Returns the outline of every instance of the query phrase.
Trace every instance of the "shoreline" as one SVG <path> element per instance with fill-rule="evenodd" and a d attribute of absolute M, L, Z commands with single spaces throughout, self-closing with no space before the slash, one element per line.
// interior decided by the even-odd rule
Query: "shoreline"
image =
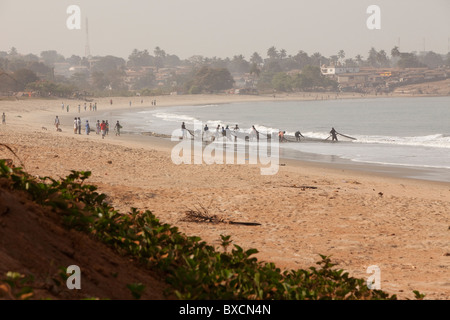
<path fill-rule="evenodd" d="M 308 101 L 331 100 L 366 99 L 397 98 L 415 98 L 438 97 L 446 97 L 450 94 L 417 94 L 393 92 L 385 94 L 364 94 L 352 92 L 296 92 L 294 93 L 284 93 L 252 95 L 226 94 L 195 94 L 191 95 L 187 94 L 173 95 L 147 96 L 130 96 L 92 97 L 88 101 L 79 99 L 54 97 L 50 98 L 39 97 L 27 98 L 29 97 L 0 96 L 0 106 L 5 103 L 18 102 L 53 102 L 59 102 L 64 101 L 75 107 L 80 103 L 82 105 L 96 102 L 104 106 L 106 105 L 111 108 L 130 108 L 129 102 L 132 102 L 131 109 L 141 105 L 141 99 L 146 103 L 150 101 L 156 100 L 157 104 L 151 107 L 166 107 L 180 105 L 201 105 L 213 103 L 220 104 L 238 102 L 265 101 Z M 112 98 L 113 104 L 109 104 Z"/>
<path fill-rule="evenodd" d="M 338 159 L 333 162 L 318 159 L 321 158 L 329 158 L 329 156 L 324 156 L 304 153 L 308 160 L 283 157 L 279 157 L 279 166 L 298 168 L 304 167 L 322 169 L 333 171 L 349 172 L 353 175 L 362 175 L 374 177 L 401 179 L 437 184 L 450 187 L 450 180 L 446 180 L 449 173 L 447 169 L 435 168 L 424 168 L 408 166 L 378 164 L 362 162 L 357 162 L 333 156 Z M 131 134 L 126 135 L 133 143 L 137 143 L 141 148 L 156 147 L 165 152 L 170 153 L 172 149 L 178 142 L 170 141 L 170 138 L 145 133 L 143 134 Z M 224 160 L 225 165 L 236 165 L 245 166 L 242 164 L 237 164 L 236 158 L 233 163 L 228 163 Z M 424 178 L 426 174 L 430 178 Z M 442 177 L 442 173 L 447 174 Z M 113 144 L 115 142 L 107 141 Z M 203 144 L 203 148 L 207 145 Z"/>
<path fill-rule="evenodd" d="M 13 125 L 17 125 L 19 119 L 24 121 L 26 126 L 30 126 L 36 130 L 54 130 L 53 123 L 55 114 L 60 114 L 61 126 L 66 128 L 64 133 L 69 133 L 69 136 L 73 135 L 73 117 L 81 115 L 86 117 L 108 117 L 108 113 L 115 112 L 135 111 L 152 109 L 156 110 L 161 108 L 186 105 L 199 106 L 203 105 L 263 101 L 315 101 L 317 100 L 294 95 L 286 95 L 274 100 L 271 96 L 257 96 L 231 95 L 225 94 L 223 95 L 182 95 L 151 97 L 159 103 L 155 106 L 149 106 L 132 102 L 132 107 L 128 106 L 130 99 L 141 101 L 141 97 L 124 97 L 100 98 L 98 102 L 99 110 L 95 112 L 83 110 L 84 102 L 77 100 L 77 104 L 71 104 L 70 112 L 62 111 L 60 106 L 61 102 L 53 99 L 30 99 L 14 101 L 0 101 L 0 113 L 7 109 L 11 110 L 16 102 L 21 102 L 28 107 L 16 109 L 12 112 L 8 112 L 13 119 Z M 280 157 L 280 162 L 290 162 L 299 166 L 309 165 L 316 166 L 322 166 L 338 170 L 346 170 L 384 176 L 442 183 L 446 183 L 449 169 L 441 168 L 406 166 L 390 164 L 382 164 L 366 162 L 359 162 L 334 156 L 329 156 L 295 151 L 307 159 L 294 159 L 290 157 Z M 146 140 L 137 137 L 140 135 L 146 136 L 153 135 L 161 139 L 165 139 L 155 132 L 138 133 L 140 134 L 128 133 L 124 130 L 120 140 L 129 138 L 130 142 L 136 142 L 135 140 Z M 354 97 L 353 93 L 339 98 L 339 100 L 352 99 L 373 99 L 392 98 L 380 95 L 376 96 Z M 78 102 L 81 106 L 81 112 L 77 113 Z M 164 142 L 159 143 L 155 140 L 151 142 L 161 146 Z M 113 105 L 109 104 L 109 99 L 113 99 Z M 142 147 L 146 147 L 146 143 L 142 141 Z M 403 95 L 397 95 L 392 97 L 403 97 Z M 94 124 L 90 122 L 92 131 Z M 86 135 L 82 129 L 82 136 Z M 333 158 L 332 162 L 326 158 Z M 114 133 L 111 127 L 109 132 Z M 8 119 L 8 125 L 12 119 Z M 48 106 L 49 102 L 53 105 Z M 89 110 L 89 101 L 87 106 Z"/>
<path fill-rule="evenodd" d="M 443 167 L 421 166 L 394 164 L 392 163 L 383 163 L 356 161 L 338 156 L 317 154 L 283 148 L 283 155 L 280 155 L 280 161 L 293 160 L 303 163 L 316 164 L 338 169 L 344 169 L 359 172 L 364 172 L 389 176 L 427 181 L 446 182 L 450 182 L 450 169 Z M 164 133 L 153 131 L 144 132 L 136 131 L 128 131 L 123 131 L 124 136 L 130 136 L 130 139 L 136 140 L 138 135 L 151 136 L 170 139 L 170 135 Z M 110 118 L 124 113 L 131 112 L 130 108 L 118 108 L 111 110 L 100 111 L 96 114 L 101 118 Z M 150 107 L 140 106 L 132 109 L 134 111 L 156 110 L 169 107 L 171 106 L 154 106 Z M 64 117 L 67 125 L 71 126 L 73 120 L 69 117 Z M 191 105 L 208 105 L 212 102 L 207 103 L 205 102 L 192 103 Z M 173 104 L 173 106 L 181 106 L 178 104 Z"/>
<path fill-rule="evenodd" d="M 446 183 L 397 177 L 377 173 L 359 172 L 347 167 L 282 159 L 278 174 L 271 176 L 261 176 L 259 165 L 174 165 L 170 158 L 170 149 L 176 143 L 161 138 L 146 136 L 133 136 L 109 137 L 74 135 L 71 126 L 58 134 L 52 124 L 55 114 L 61 110 L 60 101 L 51 106 L 42 103 L 10 105 L 6 126 L 0 126 L 0 140 L 13 148 L 24 163 L 26 171 L 36 176 L 64 177 L 72 170 L 91 171 L 93 176 L 87 182 L 98 186 L 98 191 L 108 195 L 108 201 L 119 211 L 125 213 L 132 207 L 142 210 L 150 210 L 162 221 L 177 227 L 187 235 L 200 237 L 211 245 L 219 246 L 221 234 L 230 236 L 234 243 L 246 249 L 255 248 L 260 252 L 255 256 L 261 261 L 273 262 L 281 269 L 310 268 L 320 259 L 319 254 L 327 255 L 352 276 L 368 279 L 367 268 L 377 264 L 381 270 L 382 289 L 403 299 L 414 299 L 413 290 L 426 294 L 426 299 L 450 299 L 450 285 L 447 274 L 450 269 L 450 250 L 448 246 L 448 213 L 450 209 L 450 184 Z M 182 221 L 187 208 L 194 208 L 200 204 L 207 208 L 209 213 L 229 220 L 261 223 L 257 228 L 225 224 L 194 223 Z M 15 158 L 5 148 L 0 148 L 0 158 Z M 68 116 L 73 117 L 78 113 L 71 111 Z M 99 107 L 99 114 L 108 109 Z M 0 101 L 0 112 L 4 104 Z"/>

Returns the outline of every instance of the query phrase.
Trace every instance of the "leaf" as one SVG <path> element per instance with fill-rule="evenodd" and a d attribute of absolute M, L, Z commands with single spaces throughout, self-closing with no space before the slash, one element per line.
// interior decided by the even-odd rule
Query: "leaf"
<path fill-rule="evenodd" d="M 261 286 L 260 285 L 260 275 L 261 277 L 260 273 L 256 273 L 254 279 L 254 281 L 257 287 Z"/>
<path fill-rule="evenodd" d="M 251 257 L 250 256 L 258 253 L 259 251 L 256 249 L 250 249 L 246 251 L 245 254 L 247 257 Z"/>
<path fill-rule="evenodd" d="M 34 294 L 33 292 L 29 292 L 31 293 L 26 293 L 21 295 L 19 298 L 21 300 L 26 300 L 32 297 Z"/>

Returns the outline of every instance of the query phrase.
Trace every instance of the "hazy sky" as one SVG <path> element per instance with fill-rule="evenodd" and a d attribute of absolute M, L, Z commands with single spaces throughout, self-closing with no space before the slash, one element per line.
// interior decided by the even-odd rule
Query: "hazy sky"
<path fill-rule="evenodd" d="M 265 57 L 269 47 L 274 46 L 278 49 L 283 49 L 294 56 L 300 49 L 310 54 L 318 51 L 328 57 L 343 49 L 347 58 L 360 54 L 366 59 L 371 46 L 389 53 L 391 49 L 400 42 L 400 51 L 420 51 L 424 49 L 442 53 L 448 53 L 450 33 L 450 0 L 228 0 L 108 0 L 37 0 L 0 0 L 0 51 L 7 51 L 14 46 L 21 53 L 33 53 L 39 55 L 42 50 L 55 50 L 67 57 L 73 54 L 85 56 L 85 17 L 89 19 L 90 50 L 92 55 L 115 55 L 126 59 L 133 49 L 148 49 L 151 54 L 157 45 L 168 53 L 177 55 L 183 59 L 196 55 L 224 58 L 242 54 L 248 59 L 254 51 Z M 65 23 L 69 16 L 65 11 L 69 5 L 77 5 L 81 8 L 82 30 L 69 30 Z M 365 24 L 369 16 L 366 12 L 369 5 L 378 5 L 381 9 L 381 30 L 369 30 Z"/>

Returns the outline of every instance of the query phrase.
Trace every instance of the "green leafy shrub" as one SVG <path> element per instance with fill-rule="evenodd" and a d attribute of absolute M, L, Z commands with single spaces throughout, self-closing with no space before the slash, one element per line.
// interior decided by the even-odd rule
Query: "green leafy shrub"
<path fill-rule="evenodd" d="M 128 284 L 127 287 L 130 290 L 132 294 L 135 299 L 140 299 L 142 294 L 145 289 L 145 285 L 144 285 L 140 283 L 131 283 L 133 284 Z"/>
<path fill-rule="evenodd" d="M 2 283 L 7 284 L 0 287 L 0 297 L 2 292 L 14 297 L 15 299 L 22 300 L 27 300 L 31 298 L 34 294 L 32 286 L 34 282 L 34 277 L 30 275 L 31 276 L 26 276 L 17 272 L 10 272 L 12 271 L 6 273 L 6 278 L 2 281 L 0 281 L 0 286 Z"/>

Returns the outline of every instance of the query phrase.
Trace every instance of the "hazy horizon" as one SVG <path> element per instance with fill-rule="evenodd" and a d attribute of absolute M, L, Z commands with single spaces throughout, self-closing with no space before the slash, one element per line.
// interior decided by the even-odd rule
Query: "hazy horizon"
<path fill-rule="evenodd" d="M 225 2 L 201 0 L 184 1 L 180 0 L 152 1 L 131 0 L 125 5 L 104 0 L 88 1 L 46 0 L 35 2 L 20 0 L 1 0 L 0 5 L 0 51 L 9 51 L 13 46 L 21 53 L 39 54 L 46 50 L 55 50 L 67 58 L 74 54 L 84 57 L 86 40 L 85 18 L 89 19 L 90 54 L 96 56 L 111 55 L 127 59 L 133 49 L 153 51 L 156 46 L 183 59 L 196 55 L 224 58 L 242 54 L 248 59 L 254 51 L 265 57 L 270 46 L 286 50 L 288 55 L 295 55 L 300 49 L 310 54 L 318 52 L 327 57 L 337 54 L 340 49 L 344 50 L 347 58 L 352 58 L 359 54 L 366 58 L 371 47 L 386 51 L 389 55 L 392 48 L 399 45 L 400 51 L 407 52 L 427 50 L 442 54 L 448 53 L 450 38 L 450 0 L 413 1 L 401 0 L 394 1 L 382 0 L 346 0 L 344 5 L 340 2 L 329 0 L 306 1 L 284 0 L 265 2 L 253 0 L 240 1 L 232 0 Z M 65 24 L 69 15 L 65 10 L 71 5 L 78 5 L 81 9 L 82 30 L 69 30 Z M 381 30 L 369 30 L 365 24 L 369 16 L 366 12 L 367 7 L 374 4 L 381 8 Z"/>

